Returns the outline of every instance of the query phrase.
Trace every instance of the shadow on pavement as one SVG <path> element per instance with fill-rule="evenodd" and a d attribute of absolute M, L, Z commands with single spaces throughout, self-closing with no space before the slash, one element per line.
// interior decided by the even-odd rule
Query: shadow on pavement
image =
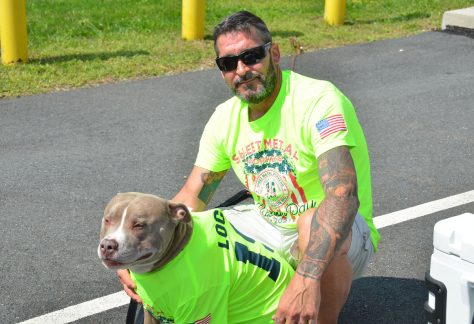
<path fill-rule="evenodd" d="M 146 51 L 142 50 L 132 51 L 120 50 L 122 51 L 108 52 L 101 52 L 93 53 L 77 54 L 65 55 L 48 57 L 33 59 L 31 59 L 29 63 L 46 64 L 61 62 L 66 62 L 75 60 L 80 61 L 85 61 L 100 60 L 105 61 L 112 58 L 119 57 L 131 57 L 141 55 L 149 55 L 150 53 Z"/>
<path fill-rule="evenodd" d="M 426 18 L 430 17 L 430 14 L 426 12 L 415 11 L 410 13 L 397 15 L 398 16 L 387 17 L 383 17 L 376 19 L 359 20 L 359 19 L 349 21 L 348 24 L 369 24 L 384 23 L 386 22 L 391 23 L 404 22 L 408 22 L 415 19 Z"/>
<path fill-rule="evenodd" d="M 428 293 L 423 280 L 386 277 L 366 277 L 354 281 L 349 298 L 341 315 L 339 323 L 344 324 L 350 324 L 359 323 L 368 324 L 375 323 L 379 324 L 406 323 L 424 323 L 428 322 L 424 319 L 423 306 L 428 297 Z"/>
<path fill-rule="evenodd" d="M 474 39 L 474 29 L 465 28 L 461 27 L 453 26 L 447 26 L 447 29 L 440 32 L 444 32 L 450 34 L 465 36 L 470 38 Z"/>

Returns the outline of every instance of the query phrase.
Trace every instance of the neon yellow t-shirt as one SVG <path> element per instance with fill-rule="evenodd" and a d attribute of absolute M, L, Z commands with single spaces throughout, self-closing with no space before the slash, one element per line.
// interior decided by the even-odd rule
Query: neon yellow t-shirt
<path fill-rule="evenodd" d="M 141 274 L 132 273 L 132 277 L 137 285 L 137 291 L 144 303 L 144 307 L 163 323 L 209 323 L 223 324 L 230 323 L 273 323 L 271 318 L 276 311 L 279 300 L 294 273 L 290 265 L 275 252 L 261 244 L 237 232 L 229 222 L 225 219 L 221 210 L 213 210 L 193 214 L 193 232 L 190 240 L 179 255 L 157 271 Z"/>
<path fill-rule="evenodd" d="M 257 120 L 249 122 L 248 115 L 248 105 L 236 96 L 218 106 L 204 129 L 195 165 L 216 172 L 232 168 L 239 179 L 252 194 L 262 216 L 279 226 L 294 227 L 298 216 L 308 209 L 317 207 L 325 197 L 318 173 L 318 156 L 337 146 L 348 146 L 356 168 L 358 187 L 358 194 L 360 203 L 359 212 L 365 219 L 371 231 L 371 239 L 376 250 L 380 236 L 372 221 L 372 199 L 369 155 L 364 134 L 358 120 L 352 103 L 331 83 L 306 77 L 290 71 L 283 71 L 281 89 L 274 103 L 267 113 Z"/>

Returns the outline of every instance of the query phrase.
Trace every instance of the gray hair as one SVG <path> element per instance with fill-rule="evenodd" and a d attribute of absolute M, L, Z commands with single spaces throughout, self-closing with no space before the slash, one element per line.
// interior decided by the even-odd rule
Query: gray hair
<path fill-rule="evenodd" d="M 267 43 L 272 41 L 271 35 L 266 25 L 262 19 L 251 13 L 247 11 L 240 11 L 226 17 L 215 27 L 213 35 L 214 41 L 214 47 L 217 54 L 218 54 L 218 50 L 216 45 L 217 39 L 220 35 L 233 32 L 244 32 L 250 34 L 255 30 L 257 35 L 263 43 Z"/>

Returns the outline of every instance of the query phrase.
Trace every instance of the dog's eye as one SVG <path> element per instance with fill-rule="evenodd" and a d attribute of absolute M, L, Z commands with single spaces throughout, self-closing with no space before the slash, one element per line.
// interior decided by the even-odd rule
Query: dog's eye
<path fill-rule="evenodd" d="M 104 218 L 104 222 L 105 224 L 109 224 L 110 222 L 111 221 L 107 218 Z"/>
<path fill-rule="evenodd" d="M 139 230 L 143 229 L 146 225 L 145 223 L 134 223 L 133 226 L 134 229 L 138 229 Z"/>

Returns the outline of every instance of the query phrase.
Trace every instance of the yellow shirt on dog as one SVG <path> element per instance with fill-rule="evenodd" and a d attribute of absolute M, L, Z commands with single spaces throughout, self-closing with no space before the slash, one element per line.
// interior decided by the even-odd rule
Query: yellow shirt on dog
<path fill-rule="evenodd" d="M 217 209 L 193 214 L 193 232 L 190 241 L 179 255 L 163 267 L 155 271 L 143 274 L 132 273 L 132 277 L 137 285 L 137 291 L 144 303 L 144 308 L 163 323 L 250 323 L 254 324 L 274 322 L 270 319 L 276 311 L 280 297 L 288 284 L 294 272 L 290 265 L 269 248 L 239 233 L 224 217 L 222 211 Z"/>

